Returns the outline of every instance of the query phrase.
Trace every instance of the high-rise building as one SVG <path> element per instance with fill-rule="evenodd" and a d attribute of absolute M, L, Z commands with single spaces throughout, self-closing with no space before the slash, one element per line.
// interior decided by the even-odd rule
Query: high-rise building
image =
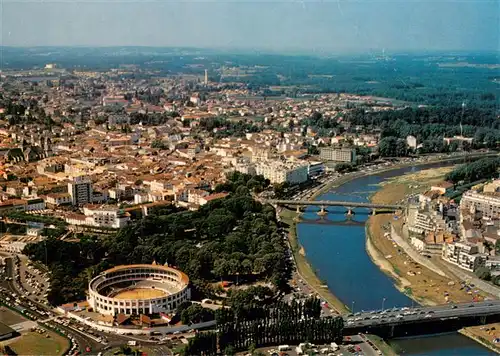
<path fill-rule="evenodd" d="M 324 147 L 320 149 L 320 159 L 327 161 L 350 162 L 356 162 L 356 153 L 355 149 L 347 148 Z"/>
<path fill-rule="evenodd" d="M 204 76 L 204 84 L 207 85 L 208 85 L 208 71 L 206 68 L 204 72 L 205 73 Z"/>
<path fill-rule="evenodd" d="M 68 193 L 70 194 L 73 205 L 81 205 L 93 202 L 92 201 L 92 194 L 93 196 L 92 187 L 92 182 L 88 177 L 84 176 L 78 176 L 68 183 Z"/>

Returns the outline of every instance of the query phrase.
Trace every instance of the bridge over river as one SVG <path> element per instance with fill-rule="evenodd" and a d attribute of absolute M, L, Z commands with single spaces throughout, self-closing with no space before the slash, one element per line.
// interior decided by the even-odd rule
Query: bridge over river
<path fill-rule="evenodd" d="M 285 205 L 290 206 L 296 206 L 299 212 L 300 207 L 307 206 L 317 206 L 321 207 L 321 213 L 325 213 L 325 208 L 331 206 L 344 207 L 348 210 L 348 214 L 352 214 L 354 208 L 367 208 L 375 210 L 376 209 L 380 209 L 386 211 L 394 211 L 404 209 L 404 205 L 394 204 L 383 204 L 367 202 L 354 202 L 344 201 L 322 200 L 281 200 L 271 199 L 264 202 L 277 206 L 281 206 Z"/>
<path fill-rule="evenodd" d="M 400 336 L 457 330 L 465 326 L 483 324 L 500 320 L 500 300 L 492 300 L 490 301 L 450 304 L 435 306 L 418 307 L 414 308 L 392 309 L 381 311 L 361 312 L 344 316 L 345 328 L 346 334 L 354 334 L 360 332 L 370 332 L 384 335 L 388 337 Z"/>

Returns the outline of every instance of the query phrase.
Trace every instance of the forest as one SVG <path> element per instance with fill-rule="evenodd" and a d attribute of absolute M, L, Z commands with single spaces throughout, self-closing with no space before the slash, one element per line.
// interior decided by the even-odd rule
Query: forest
<path fill-rule="evenodd" d="M 279 287 L 286 286 L 288 275 L 288 263 L 285 257 L 285 248 L 282 236 L 278 232 L 278 227 L 274 208 L 268 205 L 264 205 L 252 199 L 245 187 L 223 199 L 213 201 L 201 207 L 196 211 L 183 211 L 175 208 L 164 209 L 156 215 L 149 216 L 119 231 L 114 235 L 103 238 L 89 235 L 81 236 L 79 242 L 70 242 L 49 238 L 42 242 L 27 245 L 24 253 L 32 259 L 47 264 L 52 273 L 51 290 L 48 297 L 49 301 L 55 305 L 84 298 L 89 279 L 106 269 L 116 265 L 139 263 L 150 263 L 154 260 L 174 266 L 188 274 L 192 283 L 194 294 L 200 293 L 205 296 L 210 296 L 215 292 L 210 282 L 225 280 L 243 283 L 247 281 L 262 280 Z"/>
<path fill-rule="evenodd" d="M 203 76 L 204 69 L 208 69 L 210 81 L 230 85 L 236 82 L 246 84 L 249 89 L 263 93 L 269 92 L 269 86 L 283 86 L 277 94 L 295 97 L 306 94 L 335 93 L 352 93 L 397 99 L 415 104 L 458 106 L 465 101 L 469 107 L 488 108 L 494 110 L 498 107 L 498 74 L 487 65 L 498 63 L 497 53 L 427 53 L 401 54 L 395 53 L 385 56 L 380 53 L 370 53 L 355 55 L 330 55 L 326 56 L 273 54 L 218 51 L 206 49 L 188 48 L 109 47 L 103 48 L 40 47 L 34 48 L 4 47 L 1 48 L 6 69 L 29 69 L 41 67 L 40 58 L 44 58 L 44 63 L 57 63 L 60 67 L 70 69 L 83 66 L 95 70 L 108 70 L 126 64 L 136 65 L 145 72 L 149 70 L 164 75 L 193 74 Z M 468 66 L 456 66 L 457 63 L 468 63 Z M 230 68 L 230 74 L 225 73 L 226 66 Z"/>
<path fill-rule="evenodd" d="M 456 183 L 463 182 L 462 184 L 466 184 L 474 182 L 485 179 L 489 179 L 491 178 L 498 177 L 498 171 L 500 168 L 500 158 L 495 157 L 491 158 L 485 158 L 466 164 L 461 165 L 456 168 L 450 172 L 446 176 L 446 180 Z"/>

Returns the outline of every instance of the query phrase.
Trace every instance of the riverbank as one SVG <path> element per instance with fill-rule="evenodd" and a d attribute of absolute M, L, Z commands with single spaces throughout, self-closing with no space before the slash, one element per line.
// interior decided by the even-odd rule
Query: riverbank
<path fill-rule="evenodd" d="M 500 348 L 499 344 L 494 344 L 493 340 L 500 338 L 500 323 L 491 324 L 482 326 L 477 326 L 464 328 L 459 330 L 459 333 L 475 341 L 500 355 Z"/>
<path fill-rule="evenodd" d="M 384 339 L 376 335 L 372 334 L 366 334 L 367 338 L 371 341 L 372 341 L 375 346 L 382 352 L 382 355 L 387 356 L 396 356 L 398 355 L 392 347 L 392 346 L 387 343 Z"/>
<path fill-rule="evenodd" d="M 312 201 L 319 196 L 335 188 L 352 180 L 366 176 L 379 174 L 393 170 L 414 166 L 415 167 L 444 162 L 462 161 L 465 159 L 475 159 L 493 156 L 499 156 L 499 153 L 493 152 L 488 152 L 486 153 L 473 153 L 468 155 L 464 155 L 433 159 L 426 161 L 409 162 L 401 163 L 370 171 L 366 170 L 353 172 L 351 175 L 346 175 L 327 183 L 320 189 L 319 189 L 309 196 Z M 460 162 L 456 163 L 460 165 Z"/>
<path fill-rule="evenodd" d="M 335 309 L 339 313 L 345 313 L 349 312 L 348 308 L 340 301 L 318 277 L 307 260 L 305 252 L 298 240 L 295 219 L 297 216 L 296 212 L 283 208 L 280 213 L 280 217 L 282 222 L 288 225 L 288 239 L 299 277 L 305 282 L 323 299 L 328 303 L 331 309 Z"/>
<path fill-rule="evenodd" d="M 411 257 L 401 246 L 396 243 L 394 233 L 402 237 L 403 217 L 394 218 L 393 214 L 382 214 L 371 216 L 367 222 L 367 239 L 373 248 L 367 248 L 367 252 L 378 266 L 384 266 L 383 271 L 395 279 L 397 285 L 404 285 L 404 293 L 421 304 L 432 305 L 447 303 L 470 302 L 475 298 L 482 301 L 487 295 L 476 290 L 469 292 L 462 288 L 459 279 L 454 276 L 436 273 L 436 269 L 426 267 L 425 263 L 418 263 L 418 259 Z M 429 189 L 432 184 L 442 181 L 449 168 L 440 168 L 421 171 L 417 173 L 396 177 L 382 185 L 382 188 L 371 197 L 371 202 L 391 204 L 402 200 L 409 194 L 419 193 Z M 388 274 L 388 270 L 393 272 Z"/>
<path fill-rule="evenodd" d="M 349 311 L 349 308 L 337 298 L 317 276 L 306 257 L 306 252 L 298 241 L 296 230 L 296 223 L 295 219 L 297 216 L 295 212 L 285 209 L 281 209 L 280 216 L 282 220 L 289 225 L 289 231 L 288 236 L 293 255 L 301 278 L 329 303 L 331 307 L 341 313 Z M 407 162 L 370 171 L 362 171 L 342 176 L 325 183 L 318 189 L 304 197 L 312 200 L 325 193 L 350 181 L 366 176 L 379 174 L 393 170 L 407 167 L 431 164 L 442 162 L 450 162 L 463 160 L 465 156 L 457 156 L 455 157 L 449 157 L 433 160 L 413 162 Z M 476 158 L 476 155 L 469 155 L 468 158 Z M 411 289 L 406 288 L 407 292 L 411 293 Z M 395 273 L 399 270 L 394 269 Z"/>
<path fill-rule="evenodd" d="M 412 298 L 415 297 L 409 292 L 408 288 L 410 288 L 411 284 L 408 280 L 401 276 L 400 270 L 393 266 L 377 247 L 375 245 L 372 239 L 370 229 L 366 225 L 365 230 L 366 239 L 365 244 L 368 255 L 374 264 L 381 270 L 392 278 L 394 279 L 396 288 L 401 292 L 407 295 Z"/>

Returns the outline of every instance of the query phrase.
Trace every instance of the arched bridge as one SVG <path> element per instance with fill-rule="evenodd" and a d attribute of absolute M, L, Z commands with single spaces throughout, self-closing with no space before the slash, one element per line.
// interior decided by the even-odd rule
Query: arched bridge
<path fill-rule="evenodd" d="M 338 206 L 350 208 L 369 208 L 373 209 L 396 210 L 402 209 L 405 207 L 402 205 L 386 204 L 382 204 L 366 202 L 356 202 L 342 201 L 320 200 L 279 200 L 271 199 L 265 201 L 268 203 L 274 205 L 280 205 L 303 206 L 318 206 L 323 207 L 334 206 Z"/>

